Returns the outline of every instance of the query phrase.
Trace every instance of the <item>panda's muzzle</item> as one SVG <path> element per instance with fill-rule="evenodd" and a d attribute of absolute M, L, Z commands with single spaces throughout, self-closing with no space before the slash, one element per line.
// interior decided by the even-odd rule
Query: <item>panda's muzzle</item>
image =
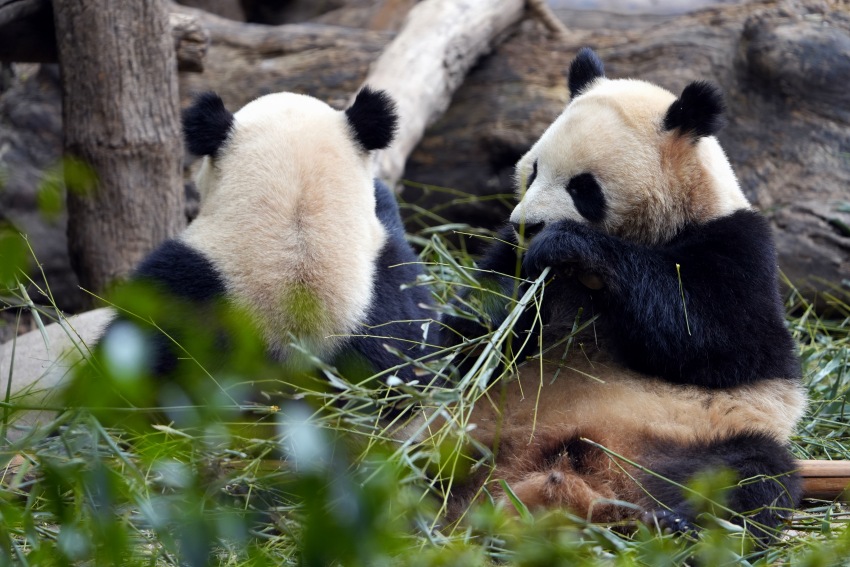
<path fill-rule="evenodd" d="M 544 228 L 545 224 L 544 222 L 530 223 L 525 223 L 524 225 L 521 223 L 511 222 L 511 226 L 512 225 L 517 235 L 522 234 L 527 238 L 532 238 Z"/>

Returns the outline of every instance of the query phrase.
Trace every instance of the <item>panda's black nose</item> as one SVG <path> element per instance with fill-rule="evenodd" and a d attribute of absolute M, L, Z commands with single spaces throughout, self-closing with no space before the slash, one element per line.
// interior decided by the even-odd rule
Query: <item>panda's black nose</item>
<path fill-rule="evenodd" d="M 545 224 L 544 222 L 530 223 L 526 223 L 522 227 L 520 223 L 512 222 L 511 223 L 516 233 L 520 234 L 521 227 L 526 238 L 531 238 L 535 236 L 543 228 Z"/>

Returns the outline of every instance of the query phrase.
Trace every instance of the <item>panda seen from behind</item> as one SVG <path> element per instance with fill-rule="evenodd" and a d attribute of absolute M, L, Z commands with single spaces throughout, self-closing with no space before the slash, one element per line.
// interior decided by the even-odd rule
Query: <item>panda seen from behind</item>
<path fill-rule="evenodd" d="M 141 263 L 132 277 L 190 306 L 194 312 L 212 312 L 214 304 L 226 303 L 238 309 L 261 337 L 268 359 L 287 365 L 294 355 L 290 344 L 297 341 L 308 353 L 342 369 L 356 369 L 357 379 L 384 372 L 383 379 L 393 374 L 408 382 L 415 379 L 413 370 L 396 352 L 416 359 L 429 352 L 421 324 L 431 318 L 425 306 L 431 295 L 424 287 L 411 286 L 423 272 L 405 237 L 395 197 L 385 185 L 371 177 L 370 151 L 387 147 L 394 137 L 397 120 L 394 103 L 385 92 L 363 88 L 348 109 L 341 112 L 314 98 L 294 93 L 276 93 L 257 98 L 232 115 L 216 93 L 201 93 L 182 115 L 187 150 L 203 158 L 196 180 L 201 199 L 199 215 L 181 235 L 162 244 Z M 152 355 L 150 373 L 159 377 L 173 377 L 185 360 L 178 329 L 149 333 Z M 121 314 L 107 329 L 104 340 L 119 326 L 136 320 Z M 224 357 L 232 336 L 220 338 Z"/>
<path fill-rule="evenodd" d="M 499 445 L 494 478 L 504 478 L 528 506 L 564 506 L 593 520 L 614 521 L 644 513 L 674 529 L 694 524 L 698 513 L 682 488 L 701 474 L 729 468 L 740 482 L 730 490 L 728 506 L 738 514 L 751 514 L 747 525 L 757 537 L 766 537 L 796 503 L 801 489 L 787 442 L 805 409 L 800 367 L 779 297 L 776 255 L 768 222 L 749 205 L 714 134 L 722 125 L 724 104 L 717 88 L 705 82 L 690 83 L 678 97 L 650 82 L 606 79 L 601 61 L 590 49 L 582 49 L 571 64 L 568 81 L 571 99 L 564 111 L 516 165 L 520 200 L 507 227 L 478 264 L 483 290 L 495 288 L 503 299 L 550 267 L 540 306 L 529 307 L 514 327 L 522 357 L 532 357 L 508 386 L 504 404 L 480 404 L 474 413 L 479 441 Z M 511 306 L 482 290 L 464 293 L 467 301 L 477 294 L 491 328 L 501 324 Z M 448 343 L 472 338 L 486 330 L 461 317 L 446 318 Z M 563 340 L 575 329 L 578 316 L 596 318 L 571 341 Z M 642 512 L 612 504 L 615 499 L 634 503 Z M 534 400 L 523 394 L 540 384 L 541 394 Z M 525 246 L 519 274 L 517 258 Z"/>

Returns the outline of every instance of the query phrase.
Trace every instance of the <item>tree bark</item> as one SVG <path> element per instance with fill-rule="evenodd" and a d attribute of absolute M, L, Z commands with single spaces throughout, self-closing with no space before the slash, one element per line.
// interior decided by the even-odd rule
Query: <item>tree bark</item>
<path fill-rule="evenodd" d="M 393 145 L 376 155 L 376 175 L 394 185 L 403 173 L 407 157 L 420 141 L 426 128 L 446 111 L 454 93 L 464 80 L 468 71 L 479 58 L 490 51 L 506 28 L 520 20 L 523 14 L 524 0 L 426 0 L 414 6 L 400 32 L 375 63 L 365 82 L 372 87 L 387 90 L 397 102 L 400 119 L 399 130 Z"/>
<path fill-rule="evenodd" d="M 185 224 L 183 213 L 184 190 L 181 174 L 182 146 L 180 134 L 175 53 L 165 4 L 160 0 L 138 0 L 116 3 L 111 0 L 54 0 L 54 12 L 63 88 L 64 146 L 66 154 L 87 163 L 97 175 L 93 190 L 84 194 L 68 190 L 68 232 L 71 260 L 82 287 L 93 292 L 102 292 L 113 281 L 126 275 L 155 245 L 179 232 Z"/>

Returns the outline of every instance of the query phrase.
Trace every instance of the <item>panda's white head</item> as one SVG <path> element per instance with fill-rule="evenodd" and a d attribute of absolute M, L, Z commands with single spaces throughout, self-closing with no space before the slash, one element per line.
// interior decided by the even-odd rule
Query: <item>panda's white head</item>
<path fill-rule="evenodd" d="M 233 211 L 234 203 L 247 196 L 254 200 L 258 188 L 269 184 L 271 174 L 277 194 L 292 193 L 293 198 L 301 188 L 334 187 L 333 176 L 345 175 L 346 180 L 336 186 L 352 187 L 352 176 L 361 176 L 365 182 L 364 191 L 372 193 L 372 178 L 369 160 L 369 150 L 387 148 L 394 136 L 397 119 L 391 99 L 382 91 L 374 91 L 366 87 L 357 96 L 353 104 L 345 111 L 338 111 L 321 101 L 309 96 L 285 92 L 266 95 L 254 100 L 234 114 L 229 113 L 218 94 L 210 92 L 200 94 L 183 115 L 183 127 L 189 152 L 204 157 L 196 181 L 204 206 L 214 206 L 218 201 Z"/>
<path fill-rule="evenodd" d="M 722 127 L 724 106 L 719 90 L 707 82 L 693 82 L 686 87 L 678 98 L 667 90 L 643 81 L 626 79 L 612 80 L 605 77 L 602 63 L 591 49 L 583 48 L 570 66 L 568 81 L 571 99 L 566 108 L 517 165 L 517 179 L 520 202 L 511 215 L 511 223 L 524 224 L 528 233 L 534 233 L 546 223 L 566 219 L 591 223 L 609 233 L 650 245 L 666 241 L 687 223 L 702 223 L 750 206 L 743 194 L 724 152 L 713 135 Z"/>

